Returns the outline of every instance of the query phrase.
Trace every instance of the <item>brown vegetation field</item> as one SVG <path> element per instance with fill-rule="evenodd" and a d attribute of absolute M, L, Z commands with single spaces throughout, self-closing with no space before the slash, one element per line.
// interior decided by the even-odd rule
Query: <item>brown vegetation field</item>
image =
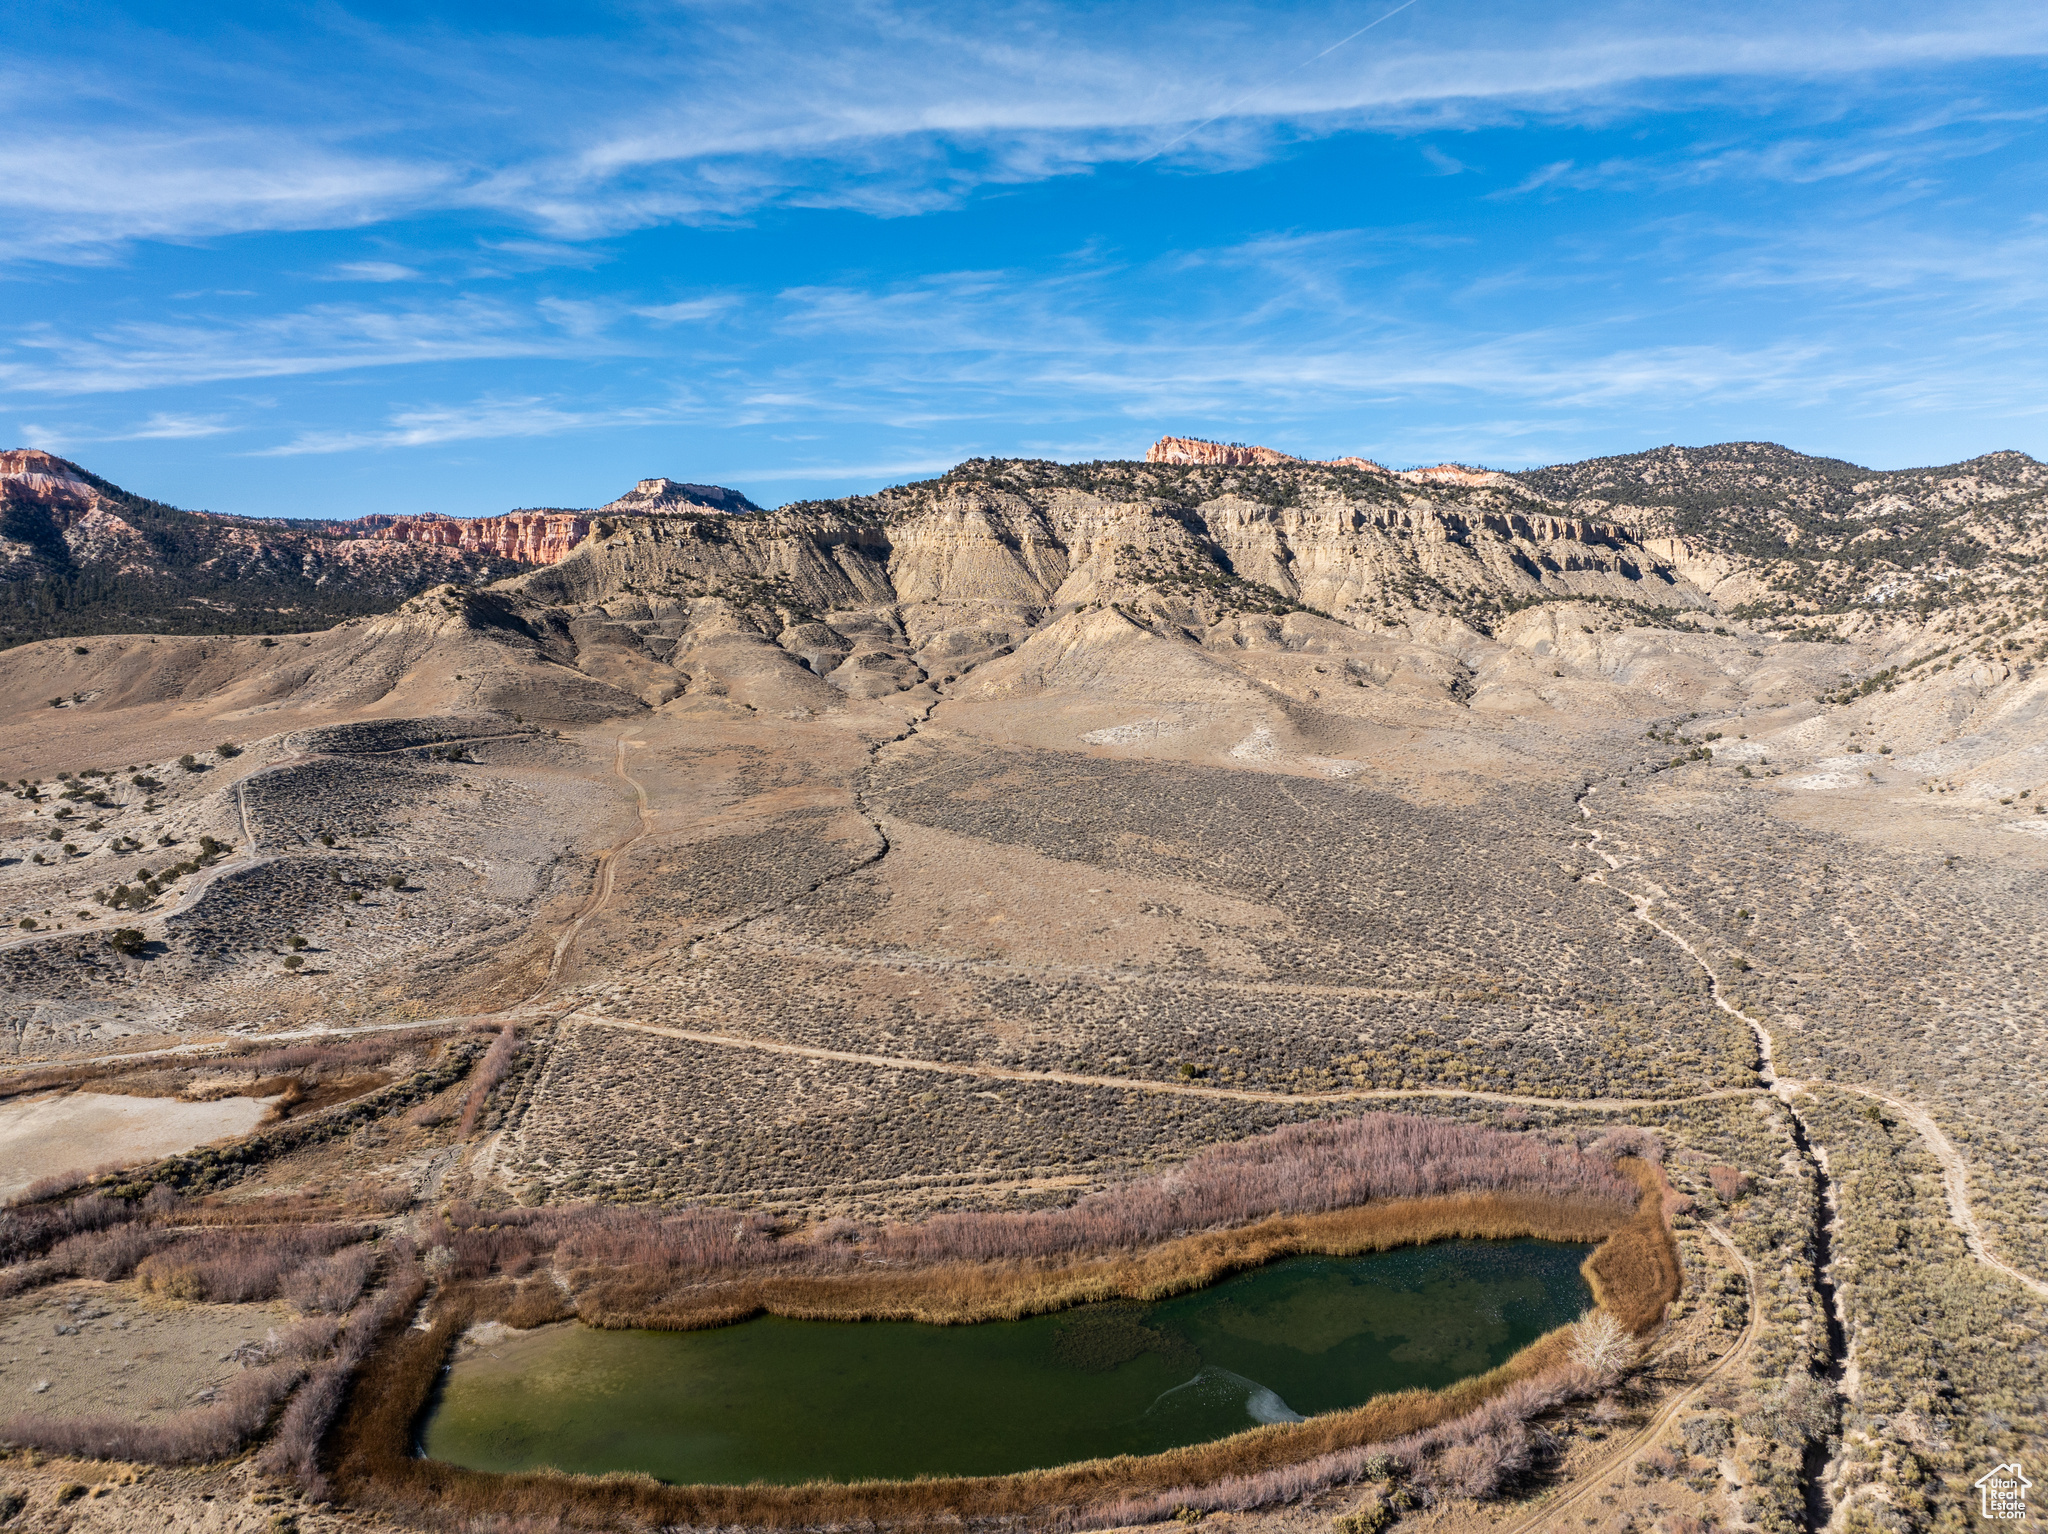
<path fill-rule="evenodd" d="M 2011 455 L 1854 486 L 1751 443 L 1442 486 L 1336 466 L 973 464 L 931 483 L 751 516 L 618 517 L 563 562 L 487 589 L 438 588 L 316 635 L 109 637 L 21 644 L 1 656 L 0 1095 L 53 1148 L 0 1224 L 0 1326 L 73 1325 L 74 1383 L 13 1399 L 0 1475 L 51 1529 L 129 1514 L 199 1529 L 231 1475 L 240 1516 L 328 1521 L 316 1499 L 389 1500 L 392 1527 L 545 1527 L 564 1482 L 486 1482 L 409 1458 L 410 1415 L 453 1339 L 474 1318 L 700 1325 L 755 1311 L 957 1319 L 1192 1283 L 1274 1254 L 1481 1231 L 1598 1234 L 1593 1276 L 1621 1337 L 1559 1339 L 1493 1379 L 1160 1459 L 938 1491 L 813 1489 L 770 1504 L 630 1482 L 588 1489 L 590 1518 L 811 1522 L 988 1511 L 1089 1525 L 1218 1517 L 1277 1534 L 1534 1530 L 1926 1530 L 1955 1524 L 1984 1468 L 2048 1452 L 2037 1357 L 2048 1285 L 2039 974 L 2048 962 L 2048 783 L 2041 775 L 2048 619 L 2024 522 L 2041 472 Z M 1969 583 L 1906 569 L 1894 603 L 1856 597 L 1871 499 L 1925 526 L 1935 564 L 1974 539 Z M 141 1413 L 83 1406 L 143 1316 L 176 1400 Z M 91 1100 L 112 1097 L 193 1120 L 182 1145 L 88 1146 Z M 209 1460 L 67 1497 L 84 1453 Z M 220 1318 L 262 1315 L 260 1348 L 223 1361 Z M 261 1120 L 209 1142 L 202 1117 L 223 1107 Z"/>

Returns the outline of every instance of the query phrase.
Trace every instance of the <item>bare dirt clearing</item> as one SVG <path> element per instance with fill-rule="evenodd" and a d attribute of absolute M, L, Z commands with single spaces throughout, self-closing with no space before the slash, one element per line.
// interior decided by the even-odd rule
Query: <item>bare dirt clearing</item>
<path fill-rule="evenodd" d="M 24 1411 L 54 1417 L 111 1414 L 140 1422 L 163 1419 L 206 1403 L 250 1362 L 261 1362 L 264 1342 L 294 1318 L 281 1306 L 166 1303 L 140 1300 L 128 1284 L 72 1283 L 0 1303 L 0 1412 L 9 1418 Z"/>
<path fill-rule="evenodd" d="M 187 1102 L 169 1098 L 74 1092 L 0 1103 L 0 1198 L 13 1198 L 37 1180 L 80 1169 L 152 1160 L 227 1137 L 244 1134 L 262 1120 L 275 1101 L 232 1096 L 209 1102 Z"/>

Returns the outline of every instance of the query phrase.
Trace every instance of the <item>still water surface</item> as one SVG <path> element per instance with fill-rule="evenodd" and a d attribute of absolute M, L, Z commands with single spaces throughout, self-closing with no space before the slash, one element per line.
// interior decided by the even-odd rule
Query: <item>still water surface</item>
<path fill-rule="evenodd" d="M 432 1457 L 494 1473 L 550 1466 L 572 1472 L 644 1471 L 669 1482 L 738 1483 L 1002 1473 L 1121 1453 L 1146 1453 L 1222 1437 L 1251 1426 L 1354 1406 L 1392 1389 L 1442 1386 L 1489 1369 L 1591 1304 L 1579 1267 L 1590 1247 L 1557 1243 L 1456 1241 L 1354 1258 L 1291 1258 L 1157 1304 L 1110 1303 L 1019 1321 L 947 1327 L 891 1322 L 805 1322 L 766 1317 L 706 1332 L 602 1331 L 571 1325 L 544 1328 L 461 1356 L 446 1377 L 423 1428 L 423 1450 Z"/>

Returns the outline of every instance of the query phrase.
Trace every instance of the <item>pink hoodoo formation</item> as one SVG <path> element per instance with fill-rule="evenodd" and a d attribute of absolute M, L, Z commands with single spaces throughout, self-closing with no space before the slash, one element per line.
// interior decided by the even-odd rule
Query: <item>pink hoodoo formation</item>
<path fill-rule="evenodd" d="M 530 511 L 491 517 L 460 519 L 433 514 L 364 517 L 349 525 L 362 528 L 360 536 L 387 541 L 433 544 L 492 554 L 530 564 L 551 565 L 566 557 L 590 532 L 590 519 L 582 513 Z"/>
<path fill-rule="evenodd" d="M 0 451 L 0 504 L 11 502 L 33 503 L 55 510 L 89 511 L 96 502 L 96 493 L 91 485 L 76 476 L 74 465 L 41 450 L 18 449 Z"/>
<path fill-rule="evenodd" d="M 1399 477 L 1421 483 L 1472 486 L 1508 484 L 1508 476 L 1498 471 L 1483 470 L 1452 463 L 1443 463 L 1433 466 L 1402 471 Z"/>
<path fill-rule="evenodd" d="M 1302 461 L 1262 446 L 1217 443 L 1199 439 L 1165 436 L 1151 446 L 1146 453 L 1145 462 L 1179 465 L 1249 466 L 1282 464 Z"/>
<path fill-rule="evenodd" d="M 1145 462 L 1179 465 L 1256 466 L 1296 463 L 1319 463 L 1380 473 L 1390 473 L 1411 483 L 1466 486 L 1491 486 L 1509 483 L 1506 474 L 1450 463 L 1402 471 L 1389 471 L 1380 464 L 1358 456 L 1345 456 L 1327 460 L 1306 460 L 1257 445 L 1215 443 L 1201 439 L 1164 436 L 1147 450 Z"/>
<path fill-rule="evenodd" d="M 1200 439 L 1165 436 L 1147 450 L 1145 462 L 1180 465 L 1258 466 L 1311 462 L 1325 462 L 1333 466 L 1349 467 L 1384 473 L 1383 466 L 1361 457 L 1349 456 L 1324 461 L 1306 460 L 1258 445 L 1216 443 Z"/>

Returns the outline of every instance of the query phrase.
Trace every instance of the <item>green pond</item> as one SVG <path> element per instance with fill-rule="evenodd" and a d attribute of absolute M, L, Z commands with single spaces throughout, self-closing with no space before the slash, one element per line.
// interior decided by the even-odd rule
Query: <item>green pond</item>
<path fill-rule="evenodd" d="M 1017 1321 L 946 1327 L 896 1322 L 807 1322 L 765 1317 L 705 1332 L 602 1331 L 571 1324 L 541 1329 L 463 1352 L 446 1373 L 423 1425 L 425 1455 L 480 1470 L 641 1471 L 673 1483 L 789 1482 L 1013 1472 L 1120 1453 L 1148 1453 L 1359 1404 L 1378 1394 L 1410 1387 L 1439 1387 L 1494 1367 L 1541 1334 L 1578 1316 L 1592 1301 L 1579 1268 L 1590 1247 L 1527 1240 L 1446 1242 L 1353 1258 L 1286 1259 L 1158 1304 L 1108 1303 Z"/>

